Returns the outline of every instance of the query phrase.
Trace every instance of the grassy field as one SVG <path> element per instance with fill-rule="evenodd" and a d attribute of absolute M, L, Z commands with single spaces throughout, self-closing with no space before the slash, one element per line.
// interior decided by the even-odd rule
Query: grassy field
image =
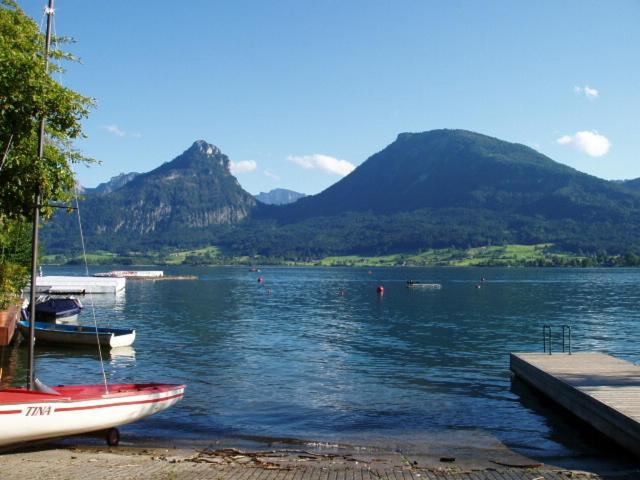
<path fill-rule="evenodd" d="M 431 249 L 415 254 L 396 254 L 375 257 L 345 256 L 327 257 L 315 263 L 316 265 L 329 266 L 515 266 L 580 265 L 585 257 L 555 251 L 553 244 L 538 244 L 534 245 L 511 245 L 478 247 L 464 250 L 448 248 L 442 249 Z"/>
<path fill-rule="evenodd" d="M 87 254 L 87 263 L 95 265 L 218 265 L 242 265 L 265 264 L 331 266 L 358 266 L 369 267 L 392 266 L 568 266 L 591 266 L 594 259 L 557 251 L 552 244 L 537 244 L 535 245 L 512 245 L 479 247 L 466 249 L 431 249 L 415 253 L 402 253 L 372 257 L 352 255 L 346 256 L 334 256 L 317 259 L 293 260 L 243 256 L 239 257 L 226 257 L 217 246 L 210 246 L 197 249 L 154 252 L 130 252 L 124 255 L 101 251 Z M 81 264 L 85 261 L 80 257 L 68 257 L 57 255 L 49 255 L 42 258 L 43 264 Z"/>
<path fill-rule="evenodd" d="M 214 263 L 220 258 L 221 253 L 219 248 L 215 246 L 209 246 L 203 248 L 197 249 L 173 252 L 166 255 L 162 259 L 164 264 L 171 265 Z"/>

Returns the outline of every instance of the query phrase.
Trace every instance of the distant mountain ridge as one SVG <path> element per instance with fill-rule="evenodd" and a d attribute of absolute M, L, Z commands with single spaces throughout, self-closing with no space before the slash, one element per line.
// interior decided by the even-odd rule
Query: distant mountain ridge
<path fill-rule="evenodd" d="M 199 140 L 181 155 L 150 172 L 138 175 L 110 194 L 88 195 L 82 206 L 90 248 L 108 250 L 182 248 L 210 245 L 220 246 L 225 255 L 285 258 L 315 258 L 328 255 L 359 254 L 380 254 L 453 246 L 462 248 L 509 243 L 552 243 L 571 251 L 640 252 L 640 189 L 637 181 L 615 182 L 599 179 L 556 162 L 526 146 L 463 130 L 435 130 L 426 132 L 400 134 L 395 141 L 362 163 L 350 174 L 317 195 L 303 197 L 290 205 L 266 205 L 242 189 L 229 170 L 229 159 L 215 146 Z M 70 247 L 69 231 L 75 231 L 59 213 L 44 231 L 49 250 L 64 251 Z"/>
<path fill-rule="evenodd" d="M 278 188 L 272 190 L 268 192 L 260 192 L 256 197 L 257 200 L 265 204 L 272 205 L 280 205 L 289 204 L 297 201 L 297 200 L 306 196 L 306 194 L 300 193 L 286 189 Z"/>
<path fill-rule="evenodd" d="M 621 184 L 629 188 L 640 190 L 640 178 L 635 178 L 637 179 L 626 180 L 621 182 Z"/>
<path fill-rule="evenodd" d="M 116 176 L 112 177 L 109 181 L 101 183 L 94 188 L 85 188 L 83 193 L 90 194 L 103 194 L 110 193 L 120 188 L 132 180 L 140 174 L 136 172 L 125 173 L 123 172 Z"/>

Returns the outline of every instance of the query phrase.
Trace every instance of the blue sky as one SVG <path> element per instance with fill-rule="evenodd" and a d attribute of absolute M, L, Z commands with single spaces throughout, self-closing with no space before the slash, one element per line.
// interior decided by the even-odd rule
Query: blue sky
<path fill-rule="evenodd" d="M 69 49 L 83 59 L 83 65 L 70 65 L 61 82 L 99 101 L 84 127 L 88 138 L 77 144 L 86 154 L 102 161 L 102 165 L 77 168 L 81 184 L 92 187 L 121 172 L 148 171 L 180 154 L 199 138 L 219 146 L 232 160 L 238 181 L 252 194 L 280 187 L 311 194 L 320 192 L 395 139 L 398 133 L 460 127 L 533 147 L 553 159 L 605 179 L 640 178 L 639 158 L 640 64 L 637 59 L 640 42 L 640 2 L 635 0 L 597 1 L 316 0 L 248 1 L 186 0 L 182 2 L 130 0 L 56 0 L 55 33 L 77 39 Z M 22 0 L 19 4 L 40 23 L 45 0 Z"/>

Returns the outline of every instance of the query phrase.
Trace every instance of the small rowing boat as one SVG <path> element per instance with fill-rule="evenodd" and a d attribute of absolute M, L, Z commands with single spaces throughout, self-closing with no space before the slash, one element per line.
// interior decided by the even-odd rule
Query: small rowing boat
<path fill-rule="evenodd" d="M 129 346 L 134 343 L 136 333 L 134 329 L 124 328 L 111 328 L 82 325 L 75 325 L 59 324 L 47 322 L 35 322 L 35 338 L 37 342 L 62 345 L 85 346 L 95 347 L 98 340 L 101 346 L 113 348 L 118 347 Z M 19 330 L 26 339 L 29 335 L 29 320 L 20 320 L 17 325 Z"/>

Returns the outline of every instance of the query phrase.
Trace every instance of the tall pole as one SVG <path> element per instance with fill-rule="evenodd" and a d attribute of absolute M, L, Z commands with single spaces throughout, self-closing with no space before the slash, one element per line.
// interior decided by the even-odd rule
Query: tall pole
<path fill-rule="evenodd" d="M 34 355 L 36 304 L 36 283 L 38 263 L 38 234 L 40 210 L 42 201 L 41 187 L 38 182 L 34 194 L 34 199 L 32 245 L 30 305 L 30 313 L 28 363 L 27 387 L 30 391 L 34 389 L 35 372 L 34 367 Z M 52 21 L 54 10 L 54 0 L 49 0 L 46 10 L 47 18 L 45 48 L 44 52 L 45 70 L 44 74 L 48 76 L 49 64 L 49 50 L 51 41 Z M 46 116 L 43 112 L 40 121 L 40 125 L 38 143 L 38 161 L 42 163 L 44 156 Z"/>

